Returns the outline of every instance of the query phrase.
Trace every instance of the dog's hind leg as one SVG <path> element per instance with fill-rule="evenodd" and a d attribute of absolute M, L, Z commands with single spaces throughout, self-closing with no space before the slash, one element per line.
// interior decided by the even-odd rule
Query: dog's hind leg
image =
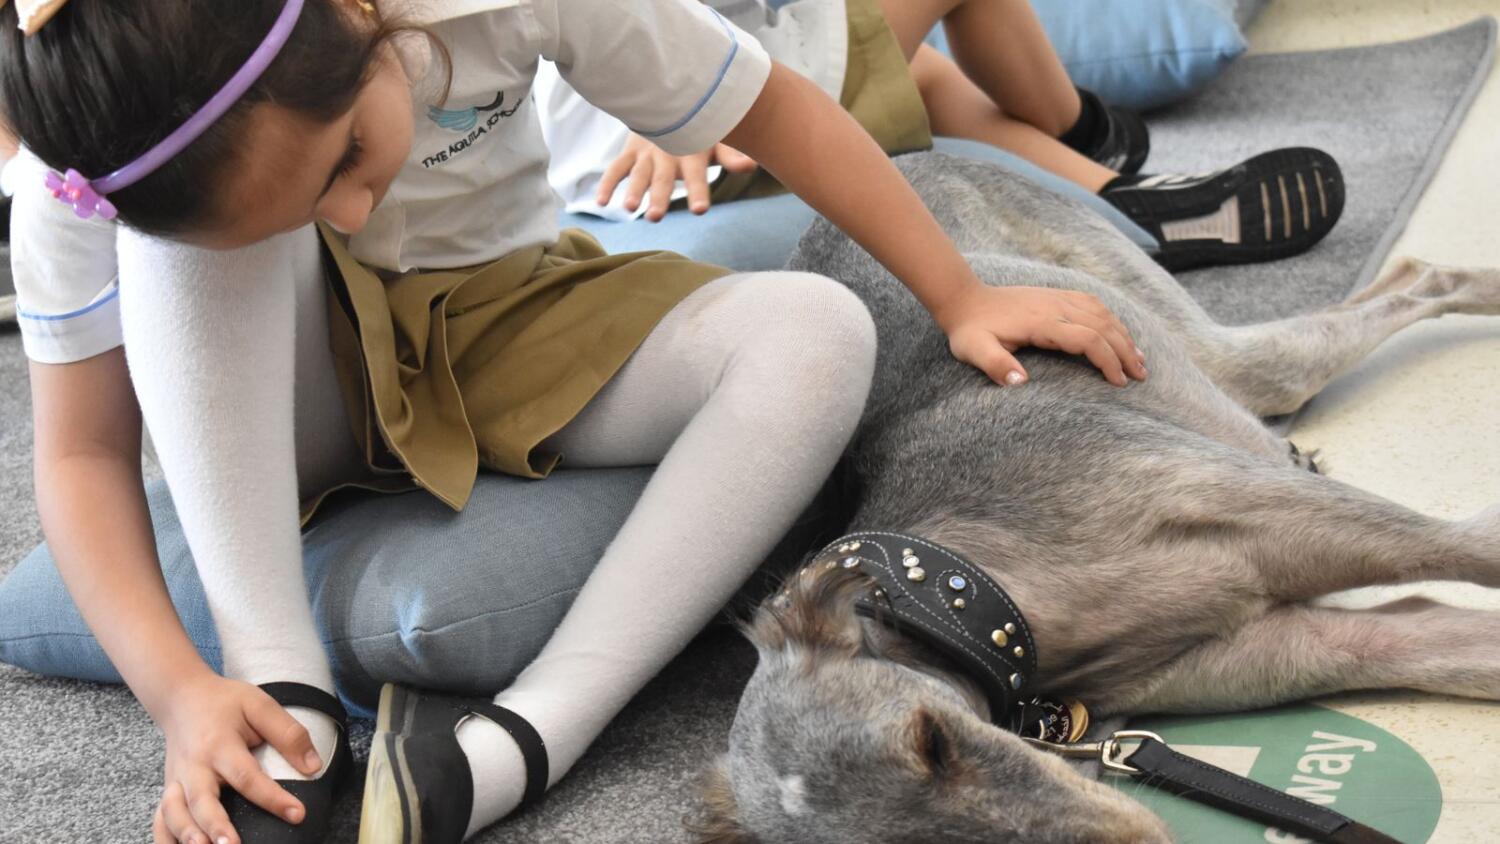
<path fill-rule="evenodd" d="M 1196 362 L 1220 387 L 1259 416 L 1292 413 L 1333 379 L 1353 366 L 1392 334 L 1418 321 L 1453 313 L 1500 315 L 1500 270 L 1481 270 L 1438 267 L 1405 258 L 1369 287 L 1334 308 L 1269 323 L 1237 327 L 1212 326 L 1202 338 L 1188 338 Z"/>
<path fill-rule="evenodd" d="M 1249 565 L 1258 576 L 1265 596 L 1275 602 L 1297 602 L 1360 586 L 1433 580 L 1460 580 L 1500 588 L 1500 508 L 1493 508 L 1469 520 L 1453 521 L 1432 518 L 1336 480 L 1301 471 L 1246 467 L 1233 473 L 1214 473 L 1202 483 L 1189 483 L 1173 491 L 1175 516 L 1190 525 L 1212 525 L 1216 530 L 1191 532 L 1212 537 L 1225 546 L 1218 549 Z"/>
<path fill-rule="evenodd" d="M 1500 699 L 1500 613 L 1454 608 L 1422 598 L 1410 598 L 1367 610 L 1346 610 L 1303 605 L 1281 605 L 1246 623 L 1230 635 L 1202 643 L 1161 668 L 1109 690 L 1098 699 L 1099 708 L 1111 712 L 1184 712 L 1237 711 L 1350 690 L 1400 688 L 1486 699 Z"/>
<path fill-rule="evenodd" d="M 1099 513 L 1131 513 L 1127 521 L 1079 512 L 1068 529 L 1091 549 L 1081 553 L 1111 560 L 1110 564 L 1069 567 L 1126 594 L 1126 600 L 1161 601 L 1184 608 L 1213 605 L 1212 614 L 1222 616 L 1219 593 L 1232 583 L 1247 596 L 1271 604 L 1306 602 L 1342 590 L 1371 585 L 1452 579 L 1500 588 L 1500 506 L 1465 520 L 1433 518 L 1337 480 L 1265 461 L 1238 450 L 1207 443 L 1191 449 L 1158 448 L 1151 461 L 1135 460 L 1108 464 L 1117 475 L 1134 481 L 1109 500 Z"/>

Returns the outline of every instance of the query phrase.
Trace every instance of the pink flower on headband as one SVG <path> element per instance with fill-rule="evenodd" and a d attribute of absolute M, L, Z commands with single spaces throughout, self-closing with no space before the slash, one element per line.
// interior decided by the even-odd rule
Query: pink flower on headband
<path fill-rule="evenodd" d="M 84 177 L 75 169 L 69 169 L 65 177 L 51 170 L 47 173 L 45 181 L 47 187 L 54 197 L 72 206 L 78 217 L 88 219 L 96 215 L 106 220 L 113 220 L 117 214 L 115 207 L 103 196 L 94 189 L 89 180 Z"/>

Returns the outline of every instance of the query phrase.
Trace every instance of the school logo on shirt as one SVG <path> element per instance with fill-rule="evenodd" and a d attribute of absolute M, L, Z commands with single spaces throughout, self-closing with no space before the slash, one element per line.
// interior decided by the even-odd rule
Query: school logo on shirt
<path fill-rule="evenodd" d="M 428 106 L 427 118 L 437 126 L 455 132 L 465 133 L 463 137 L 455 140 L 445 149 L 423 158 L 424 168 L 429 168 L 446 162 L 466 150 L 504 119 L 513 116 L 525 102 L 529 91 L 518 98 L 509 108 L 503 109 L 506 99 L 505 91 L 497 92 L 493 101 L 487 105 L 460 109 L 447 109 L 436 106 Z M 481 114 L 489 115 L 481 124 Z"/>

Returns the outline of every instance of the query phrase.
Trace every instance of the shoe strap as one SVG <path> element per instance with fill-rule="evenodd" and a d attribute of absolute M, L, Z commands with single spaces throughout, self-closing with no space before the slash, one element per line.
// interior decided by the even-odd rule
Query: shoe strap
<path fill-rule="evenodd" d="M 306 684 L 290 682 L 261 683 L 260 688 L 279 704 L 284 707 L 300 707 L 314 710 L 326 715 L 337 723 L 341 731 L 347 729 L 348 713 L 337 698 L 325 691 Z"/>
<path fill-rule="evenodd" d="M 549 778 L 549 760 L 544 741 L 535 728 L 524 718 L 513 711 L 489 702 L 479 701 L 465 701 L 463 706 L 472 714 L 490 721 L 506 731 L 516 743 L 521 751 L 526 770 L 527 782 L 520 806 L 528 806 L 541 798 L 547 789 Z"/>

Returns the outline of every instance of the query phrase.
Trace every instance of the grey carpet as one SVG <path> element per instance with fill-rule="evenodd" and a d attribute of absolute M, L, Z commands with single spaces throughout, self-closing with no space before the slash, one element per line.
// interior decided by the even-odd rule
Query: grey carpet
<path fill-rule="evenodd" d="M 1383 256 L 1383 243 L 1399 228 L 1463 112 L 1477 76 L 1488 68 L 1492 29 L 1487 24 L 1404 45 L 1247 59 L 1197 102 L 1154 117 L 1157 135 L 1153 167 L 1204 169 L 1277 145 L 1313 143 L 1333 151 L 1345 165 L 1350 203 L 1342 223 L 1329 241 L 1309 256 L 1272 266 L 1196 272 L 1183 280 L 1216 316 L 1236 323 L 1268 318 L 1336 301 L 1361 278 L 1362 268 Z M 658 842 L 678 840 L 695 770 L 723 745 L 738 690 L 754 659 L 747 645 L 721 628 L 702 637 L 630 706 L 565 782 L 540 806 L 481 836 L 483 842 Z M 160 739 L 124 689 L 40 678 L 0 665 L 0 843 L 52 840 L 140 841 L 160 785 Z M 19 340 L 13 330 L 0 329 L 0 531 L 0 574 L 41 538 L 31 499 L 29 403 Z M 336 842 L 353 842 L 357 794 L 352 791 L 342 802 Z M 369 735 L 366 725 L 356 734 L 361 753 Z"/>

